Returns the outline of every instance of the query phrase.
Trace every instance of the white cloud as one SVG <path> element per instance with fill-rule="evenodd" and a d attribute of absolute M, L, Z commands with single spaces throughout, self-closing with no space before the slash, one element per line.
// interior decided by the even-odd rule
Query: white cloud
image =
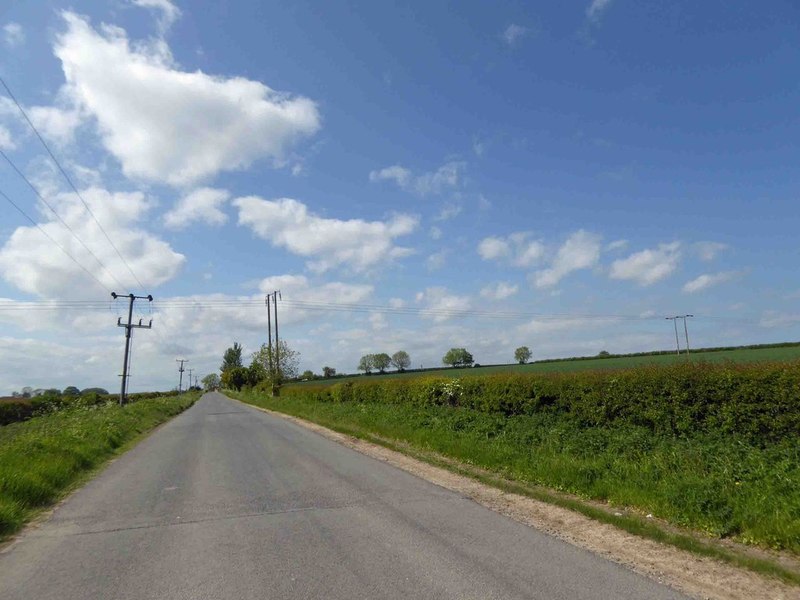
<path fill-rule="evenodd" d="M 369 176 L 370 182 L 385 181 L 395 181 L 396 184 L 402 188 L 407 187 L 412 180 L 412 174 L 410 170 L 398 165 L 394 165 L 382 169 L 370 172 Z"/>
<path fill-rule="evenodd" d="M 236 199 L 231 203 L 239 209 L 239 224 L 250 227 L 258 236 L 297 255 L 313 258 L 308 264 L 311 269 L 320 272 L 339 266 L 347 266 L 356 271 L 364 271 L 392 259 L 408 256 L 412 250 L 394 245 L 394 239 L 412 233 L 418 225 L 418 218 L 409 215 L 397 214 L 387 221 L 366 221 L 359 219 L 342 220 L 321 217 L 311 213 L 305 205 L 295 200 L 285 198 L 272 201 L 253 196 Z"/>
<path fill-rule="evenodd" d="M 509 256 L 511 252 L 511 247 L 508 241 L 499 237 L 487 237 L 480 242 L 477 249 L 479 255 L 485 260 L 495 260 Z"/>
<path fill-rule="evenodd" d="M 434 219 L 434 221 L 444 221 L 449 220 L 459 215 L 462 211 L 462 206 L 452 203 L 446 203 L 442 208 L 440 212 Z"/>
<path fill-rule="evenodd" d="M 727 244 L 709 241 L 702 241 L 693 244 L 693 249 L 701 260 L 708 262 L 713 260 L 722 252 L 730 248 Z"/>
<path fill-rule="evenodd" d="M 429 231 L 429 234 L 432 240 L 440 240 L 443 234 L 442 229 L 437 226 L 432 226 Z"/>
<path fill-rule="evenodd" d="M 389 306 L 393 308 L 403 308 L 407 305 L 406 301 L 400 298 L 391 298 L 389 301 Z"/>
<path fill-rule="evenodd" d="M 158 21 L 159 29 L 162 33 L 166 32 L 171 26 L 181 15 L 180 9 L 168 0 L 130 0 L 135 5 L 144 8 L 154 9 L 160 11 L 161 15 Z"/>
<path fill-rule="evenodd" d="M 489 210 L 492 206 L 491 201 L 489 201 L 483 194 L 479 194 L 479 209 L 485 211 L 485 210 Z"/>
<path fill-rule="evenodd" d="M 525 27 L 514 24 L 510 24 L 504 31 L 502 35 L 503 38 L 508 45 L 513 45 L 520 39 L 527 34 L 529 30 Z"/>
<path fill-rule="evenodd" d="M 478 253 L 485 260 L 497 260 L 510 257 L 512 265 L 523 268 L 529 267 L 540 261 L 544 254 L 545 249 L 543 244 L 536 240 L 530 240 L 528 232 L 520 232 L 512 234 L 505 238 L 494 236 L 486 237 L 478 244 Z"/>
<path fill-rule="evenodd" d="M 611 266 L 610 277 L 614 279 L 627 280 L 633 280 L 644 286 L 648 286 L 667 277 L 677 268 L 681 255 L 681 246 L 679 241 L 666 244 L 660 244 L 656 249 L 648 249 L 634 253 L 626 258 L 614 261 Z"/>
<path fill-rule="evenodd" d="M 625 249 L 628 245 L 628 240 L 623 239 L 613 241 L 606 245 L 605 250 L 608 251 L 613 251 Z"/>
<path fill-rule="evenodd" d="M 518 291 L 518 286 L 505 282 L 500 282 L 498 283 L 487 286 L 481 289 L 480 293 L 481 297 L 496 300 L 502 300 L 515 295 Z"/>
<path fill-rule="evenodd" d="M 760 327 L 771 328 L 782 328 L 789 327 L 800 324 L 800 313 L 789 313 L 770 310 L 764 312 L 759 323 Z"/>
<path fill-rule="evenodd" d="M 465 162 L 451 161 L 446 163 L 434 171 L 415 176 L 412 171 L 399 165 L 394 165 L 370 172 L 369 177 L 371 182 L 388 181 L 393 181 L 402 189 L 413 192 L 421 196 L 439 194 L 448 189 L 454 189 L 460 186 L 462 174 L 466 166 Z"/>
<path fill-rule="evenodd" d="M 605 11 L 611 4 L 612 0 L 592 0 L 591 4 L 587 7 L 586 12 L 586 17 L 595 22 L 598 22 Z"/>
<path fill-rule="evenodd" d="M 486 148 L 486 143 L 482 140 L 477 137 L 473 137 L 473 141 L 472 145 L 473 151 L 477 157 L 482 157 L 485 152 Z"/>
<path fill-rule="evenodd" d="M 33 106 L 26 111 L 37 129 L 44 137 L 55 140 L 60 143 L 65 144 L 73 141 L 75 131 L 83 123 L 83 117 L 78 109 L 68 107 L 46 106 Z"/>
<path fill-rule="evenodd" d="M 371 296 L 374 290 L 373 286 L 368 284 L 349 284 L 335 281 L 323 283 L 309 280 L 306 276 L 286 274 L 265 278 L 259 282 L 258 287 L 264 294 L 279 290 L 284 301 L 290 306 L 295 302 L 303 302 L 323 304 L 355 304 L 363 302 Z M 299 306 L 295 308 L 301 311 L 302 307 Z"/>
<path fill-rule="evenodd" d="M 694 293 L 705 290 L 709 288 L 732 280 L 740 276 L 740 273 L 733 271 L 729 271 L 712 274 L 703 274 L 692 280 L 687 282 L 682 288 L 685 293 Z"/>
<path fill-rule="evenodd" d="M 423 305 L 424 310 L 431 311 L 427 313 L 421 313 L 423 318 L 431 319 L 435 322 L 443 322 L 460 315 L 459 313 L 470 309 L 471 303 L 469 297 L 449 293 L 445 287 L 436 286 L 427 288 L 423 291 L 416 294 L 416 302 Z"/>
<path fill-rule="evenodd" d="M 579 230 L 571 235 L 558 250 L 549 268 L 539 271 L 535 274 L 534 281 L 536 287 L 545 288 L 554 286 L 564 277 L 574 271 L 593 267 L 598 262 L 601 248 L 601 236 L 583 230 Z"/>
<path fill-rule="evenodd" d="M 258 159 L 271 158 L 278 166 L 285 163 L 288 150 L 299 139 L 314 133 L 320 128 L 320 117 L 315 103 L 307 98 L 290 96 L 273 90 L 261 83 L 240 77 L 227 78 L 211 76 L 200 71 L 187 72 L 176 69 L 168 46 L 161 39 L 131 46 L 124 29 L 104 25 L 100 34 L 83 18 L 71 12 L 63 12 L 67 28 L 57 39 L 53 52 L 61 61 L 66 80 L 63 94 L 71 98 L 78 107 L 95 118 L 105 147 L 119 160 L 126 175 L 174 185 L 187 185 L 224 171 L 246 168 Z"/>
<path fill-rule="evenodd" d="M 13 150 L 16 146 L 12 137 L 8 129 L 1 125 L 0 126 L 0 149 L 7 150 Z"/>
<path fill-rule="evenodd" d="M 13 48 L 24 43 L 25 39 L 25 32 L 20 24 L 14 22 L 10 22 L 3 26 L 3 34 L 6 45 Z"/>
<path fill-rule="evenodd" d="M 175 276 L 185 261 L 184 256 L 172 250 L 170 246 L 137 226 L 151 209 L 151 204 L 142 193 L 112 193 L 100 188 L 89 188 L 80 193 L 126 260 L 143 284 L 149 288 L 164 283 Z M 36 228 L 32 227 L 17 227 L 0 251 L 0 276 L 22 291 L 42 296 L 85 297 L 87 288 L 99 291 L 95 282 Z M 130 274 L 93 219 L 89 218 L 83 205 L 75 195 L 63 193 L 50 198 L 50 202 L 69 226 L 121 283 L 133 289 L 136 285 Z M 40 225 L 51 237 L 97 277 L 107 288 L 114 289 L 118 287 L 114 279 L 56 219 L 43 211 L 46 221 Z"/>
<path fill-rule="evenodd" d="M 201 222 L 211 225 L 221 225 L 227 222 L 228 216 L 219 208 L 226 203 L 230 196 L 229 192 L 221 189 L 207 188 L 199 188 L 180 199 L 176 206 L 164 215 L 164 223 L 166 227 L 173 229 L 182 229 L 194 222 Z"/>

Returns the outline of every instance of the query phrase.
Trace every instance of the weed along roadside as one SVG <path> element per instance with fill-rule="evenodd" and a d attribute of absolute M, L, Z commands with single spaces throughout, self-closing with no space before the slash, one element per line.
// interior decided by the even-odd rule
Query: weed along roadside
<path fill-rule="evenodd" d="M 767 551 L 778 550 L 795 565 L 800 551 L 800 448 L 796 442 L 800 425 L 800 361 L 743 365 L 698 363 L 607 372 L 536 375 L 495 375 L 457 380 L 431 377 L 342 383 L 331 386 L 292 386 L 282 390 L 280 399 L 246 390 L 234 396 L 255 405 L 296 416 L 357 437 L 387 440 L 393 446 L 432 453 L 516 485 L 524 493 L 525 486 L 543 486 L 581 501 L 599 501 L 634 518 L 627 530 L 713 556 L 680 536 L 659 532 L 657 523 L 697 532 L 701 541 L 730 540 Z M 726 560 L 799 583 L 800 574 L 793 571 L 719 555 Z"/>
<path fill-rule="evenodd" d="M 39 511 L 52 505 L 93 470 L 124 450 L 158 425 L 188 408 L 197 400 L 199 393 L 192 392 L 179 396 L 159 397 L 142 400 L 120 407 L 113 400 L 97 405 L 67 407 L 21 422 L 0 427 L 0 540 L 17 531 Z"/>

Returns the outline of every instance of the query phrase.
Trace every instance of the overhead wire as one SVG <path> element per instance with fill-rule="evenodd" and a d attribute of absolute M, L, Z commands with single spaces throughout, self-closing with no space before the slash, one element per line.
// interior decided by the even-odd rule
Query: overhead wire
<path fill-rule="evenodd" d="M 31 223 L 49 240 L 54 244 L 71 260 L 104 289 L 110 293 L 108 288 L 95 274 L 90 271 L 83 265 L 58 242 L 51 236 L 47 232 L 2 190 L 0 190 L 0 195 L 7 201 Z"/>
<path fill-rule="evenodd" d="M 18 101 L 5 80 L 0 75 L 0 81 L 7 93 L 39 140 L 69 185 L 81 202 L 86 210 L 98 226 L 100 230 L 139 286 L 143 289 L 144 286 L 137 276 L 128 262 L 121 253 L 75 185 L 40 133 L 31 120 L 22 106 Z"/>
<path fill-rule="evenodd" d="M 36 195 L 50 210 L 59 221 L 70 233 L 89 253 L 106 273 L 123 289 L 126 287 L 114 275 L 86 244 L 64 220 L 33 184 L 2 149 L 0 149 L 0 154 L 8 163 L 12 168 L 26 183 L 33 191 Z"/>

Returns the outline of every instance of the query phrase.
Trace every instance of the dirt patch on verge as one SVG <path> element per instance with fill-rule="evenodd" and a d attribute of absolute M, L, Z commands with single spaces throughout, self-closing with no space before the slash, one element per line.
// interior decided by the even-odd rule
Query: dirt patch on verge
<path fill-rule="evenodd" d="M 677 548 L 631 534 L 611 525 L 596 521 L 576 512 L 522 495 L 508 492 L 382 446 L 328 429 L 315 423 L 274 411 L 255 406 L 259 410 L 287 420 L 364 454 L 385 462 L 435 484 L 468 497 L 491 510 L 623 565 L 641 574 L 698 599 L 752 600 L 759 599 L 786 600 L 800 600 L 800 589 L 717 560 L 695 555 Z M 451 464 L 450 458 L 442 461 Z"/>

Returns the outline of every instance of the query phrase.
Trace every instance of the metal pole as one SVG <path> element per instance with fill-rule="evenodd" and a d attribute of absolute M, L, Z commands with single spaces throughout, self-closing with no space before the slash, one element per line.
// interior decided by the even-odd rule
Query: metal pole
<path fill-rule="evenodd" d="M 129 296 L 129 310 L 127 324 L 125 327 L 126 331 L 126 339 L 124 355 L 122 379 L 119 403 L 120 406 L 124 405 L 126 396 L 126 388 L 128 368 L 128 360 L 130 345 L 131 332 L 132 310 L 135 297 L 132 293 Z"/>

